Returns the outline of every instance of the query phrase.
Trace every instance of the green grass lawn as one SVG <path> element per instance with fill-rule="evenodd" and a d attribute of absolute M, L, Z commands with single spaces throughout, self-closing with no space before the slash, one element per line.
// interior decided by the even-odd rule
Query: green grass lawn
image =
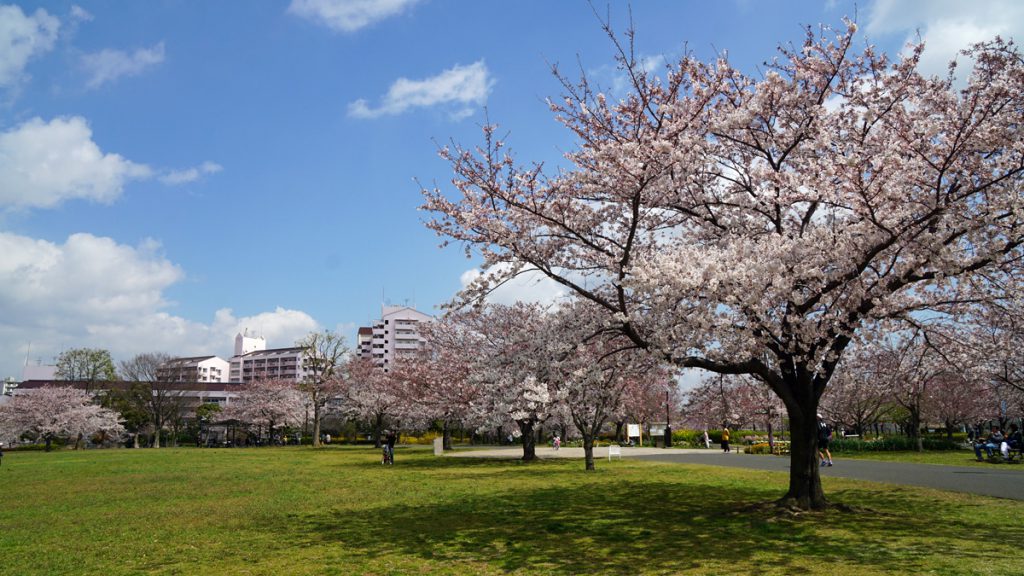
<path fill-rule="evenodd" d="M 202 574 L 221 575 L 294 574 L 835 574 L 1024 574 L 1024 555 L 1006 551 L 1011 542 L 1024 542 L 1024 502 L 828 478 L 824 486 L 831 498 L 857 510 L 791 517 L 743 508 L 780 497 L 788 480 L 783 474 L 722 468 L 632 461 L 599 462 L 597 472 L 584 474 L 581 462 L 558 460 L 526 465 L 511 461 L 435 458 L 426 451 L 399 450 L 394 468 L 382 468 L 377 450 L 333 447 L 316 451 L 309 448 L 116 450 L 8 453 L 0 470 L 0 574 Z M 997 532 L 1002 543 L 997 553 L 992 538 Z"/>
<path fill-rule="evenodd" d="M 973 466 L 985 468 L 998 467 L 1003 467 L 1008 470 L 1024 470 L 1024 466 L 1019 459 L 1012 462 L 1006 463 L 999 461 L 991 462 L 987 460 L 978 463 L 973 450 L 954 450 L 952 451 L 933 451 L 917 452 L 913 451 L 833 452 L 834 459 L 843 459 L 848 458 L 904 462 L 957 466 Z"/>

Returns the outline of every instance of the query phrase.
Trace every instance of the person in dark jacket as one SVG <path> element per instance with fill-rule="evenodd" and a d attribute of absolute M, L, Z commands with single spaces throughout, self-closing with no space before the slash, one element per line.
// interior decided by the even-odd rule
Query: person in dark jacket
<path fill-rule="evenodd" d="M 999 447 L 1004 460 L 1009 460 L 1009 449 L 1021 449 L 1022 445 L 1024 445 L 1024 439 L 1018 425 L 1016 424 L 1011 424 L 1009 433 Z"/>
<path fill-rule="evenodd" d="M 832 458 L 829 447 L 833 434 L 833 429 L 824 419 L 820 413 L 817 414 L 818 422 L 818 453 L 821 466 L 833 466 Z"/>
<path fill-rule="evenodd" d="M 988 457 L 992 457 L 995 451 L 1000 449 L 1000 447 L 1004 440 L 1004 437 L 998 426 L 991 426 L 991 432 L 985 440 L 975 444 L 974 448 L 976 455 L 978 461 L 984 461 L 981 455 L 982 449 L 984 449 Z"/>
<path fill-rule="evenodd" d="M 387 463 L 394 465 L 394 449 L 398 438 L 397 433 L 393 431 L 389 431 L 385 438 L 385 442 L 387 458 Z"/>

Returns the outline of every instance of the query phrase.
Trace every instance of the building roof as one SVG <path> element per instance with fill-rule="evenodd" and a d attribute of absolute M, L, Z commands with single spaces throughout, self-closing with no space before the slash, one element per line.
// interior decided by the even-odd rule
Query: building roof
<path fill-rule="evenodd" d="M 176 363 L 198 363 L 210 359 L 217 357 L 213 355 L 207 355 L 209 356 L 190 357 L 186 357 L 174 358 L 167 361 L 167 364 Z"/>
<path fill-rule="evenodd" d="M 359 327 L 358 332 L 359 335 L 372 335 L 373 331 L 372 327 Z"/>
<path fill-rule="evenodd" d="M 125 390 L 139 384 L 158 387 L 165 387 L 165 389 L 185 391 L 218 392 L 239 392 L 245 390 L 248 386 L 238 383 L 210 382 L 142 382 L 120 381 L 99 381 L 92 383 L 85 381 L 53 380 L 28 380 L 20 383 L 16 390 L 27 390 L 44 388 L 48 386 L 61 387 L 70 387 L 78 389 L 85 389 L 90 388 L 104 390 Z"/>
<path fill-rule="evenodd" d="M 265 355 L 269 356 L 282 354 L 297 353 L 305 351 L 303 347 L 290 347 L 288 348 L 281 348 L 260 350 L 252 351 L 241 356 L 244 358 L 250 358 Z"/>

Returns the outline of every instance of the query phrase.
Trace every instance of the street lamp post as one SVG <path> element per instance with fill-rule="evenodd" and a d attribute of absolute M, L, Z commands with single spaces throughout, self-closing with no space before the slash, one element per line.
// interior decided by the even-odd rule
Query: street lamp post
<path fill-rule="evenodd" d="M 666 425 L 664 433 L 664 446 L 667 448 L 672 446 L 672 434 L 670 418 L 670 391 L 666 388 Z"/>

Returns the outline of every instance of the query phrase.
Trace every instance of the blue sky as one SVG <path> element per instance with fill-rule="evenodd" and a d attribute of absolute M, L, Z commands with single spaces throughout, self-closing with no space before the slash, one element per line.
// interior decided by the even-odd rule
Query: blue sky
<path fill-rule="evenodd" d="M 233 335 L 242 328 L 264 333 L 270 346 L 288 346 L 311 329 L 339 329 L 352 341 L 357 326 L 379 316 L 382 298 L 432 312 L 455 293 L 477 264 L 456 248 L 438 249 L 439 240 L 423 226 L 417 183 L 447 185 L 451 173 L 436 148 L 449 140 L 476 144 L 485 112 L 504 128 L 520 158 L 556 163 L 573 142 L 549 114 L 543 100 L 561 93 L 548 65 L 574 73 L 578 61 L 590 76 L 613 90 L 618 79 L 610 45 L 586 1 L 304 0 L 270 2 L 126 1 L 0 2 L 0 377 L 20 377 L 25 358 L 50 362 L 63 349 L 86 346 L 110 349 L 118 360 L 143 351 L 229 356 Z M 684 45 L 706 59 L 725 49 L 736 64 L 753 71 L 781 42 L 800 41 L 802 24 L 841 24 L 842 16 L 856 16 L 866 39 L 893 53 L 918 33 L 929 43 L 927 66 L 936 71 L 966 42 L 1024 31 L 1024 11 L 1019 3 L 905 2 L 736 2 L 639 1 L 631 7 L 639 54 L 652 61 L 681 54 Z M 551 298 L 558 290 L 546 282 L 534 282 L 494 295 L 498 300 Z M 620 2 L 597 6 L 622 31 L 631 8 Z"/>

